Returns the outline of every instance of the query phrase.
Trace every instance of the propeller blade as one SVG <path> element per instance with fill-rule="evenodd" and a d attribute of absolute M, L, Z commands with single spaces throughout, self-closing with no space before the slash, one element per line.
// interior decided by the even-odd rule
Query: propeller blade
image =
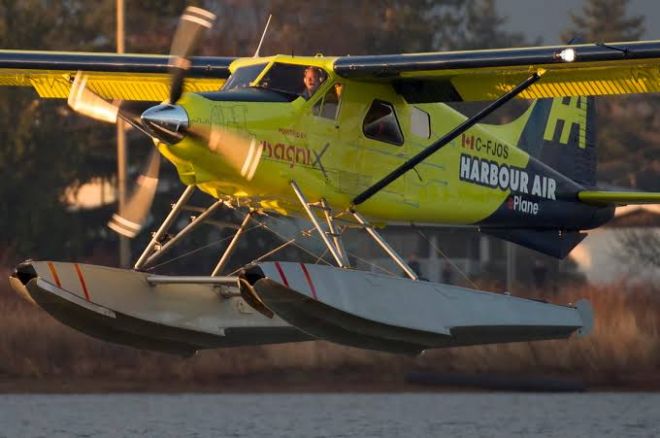
<path fill-rule="evenodd" d="M 142 126 L 140 118 L 131 109 L 131 104 L 120 101 L 110 102 L 96 94 L 87 87 L 88 81 L 88 76 L 84 75 L 82 71 L 78 71 L 71 86 L 67 102 L 70 107 L 78 113 L 96 120 L 115 124 L 119 118 L 128 123 L 131 127 L 135 128 L 151 137 L 151 134 Z"/>
<path fill-rule="evenodd" d="M 98 120 L 114 124 L 117 120 L 119 111 L 119 107 L 105 100 L 91 91 L 87 88 L 88 76 L 84 75 L 81 71 L 78 71 L 71 86 L 67 102 L 70 107 L 75 111 L 88 117 Z"/>
<path fill-rule="evenodd" d="M 171 78 L 171 83 L 169 103 L 174 104 L 178 101 L 182 94 L 185 76 L 191 65 L 189 57 L 196 46 L 203 30 L 212 28 L 213 22 L 216 18 L 215 14 L 203 9 L 197 7 L 189 6 L 186 9 L 180 19 L 172 44 L 170 52 Z"/>
<path fill-rule="evenodd" d="M 216 128 L 212 129 L 211 134 L 208 140 L 208 146 L 210 150 L 218 154 L 222 155 L 226 162 L 238 171 L 242 177 L 249 181 L 253 178 L 262 156 L 263 148 L 263 144 L 254 137 L 224 128 Z"/>
<path fill-rule="evenodd" d="M 145 170 L 139 177 L 137 181 L 136 187 L 124 210 L 114 214 L 112 218 L 108 223 L 108 227 L 120 234 L 129 238 L 135 237 L 141 229 L 149 213 L 157 188 L 160 163 L 160 154 L 155 147 L 152 152 L 148 163 Z"/>
<path fill-rule="evenodd" d="M 211 128 L 206 128 L 194 127 L 188 128 L 187 132 L 200 138 L 206 141 L 209 150 L 223 157 L 224 161 L 245 179 L 249 181 L 253 179 L 262 157 L 263 149 L 263 143 L 259 142 L 255 137 L 243 132 L 234 129 L 223 127 L 215 126 Z"/>

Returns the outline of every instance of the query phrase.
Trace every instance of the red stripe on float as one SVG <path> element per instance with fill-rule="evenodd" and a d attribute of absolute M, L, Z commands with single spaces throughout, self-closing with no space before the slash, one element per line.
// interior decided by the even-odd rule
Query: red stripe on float
<path fill-rule="evenodd" d="M 282 268 L 279 262 L 275 262 L 276 269 L 277 269 L 283 283 L 286 287 L 289 287 L 289 284 Z"/>
<path fill-rule="evenodd" d="M 300 265 L 305 276 L 311 292 L 314 299 L 318 300 L 318 299 L 315 288 L 310 275 L 305 265 L 306 264 L 300 263 Z"/>
<path fill-rule="evenodd" d="M 52 262 L 49 262 L 47 263 L 52 276 L 58 288 L 62 288 L 60 280 L 54 265 Z"/>
<path fill-rule="evenodd" d="M 86 300 L 90 302 L 90 296 L 84 279 L 80 268 L 78 264 L 76 263 L 75 262 L 74 267 L 75 269 L 81 285 Z"/>

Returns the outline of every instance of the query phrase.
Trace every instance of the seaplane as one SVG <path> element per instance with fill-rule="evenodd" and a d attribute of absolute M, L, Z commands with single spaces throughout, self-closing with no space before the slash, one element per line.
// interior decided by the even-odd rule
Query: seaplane
<path fill-rule="evenodd" d="M 213 25 L 213 13 L 189 6 L 181 17 L 169 55 L 152 55 L 1 50 L 0 55 L 0 85 L 32 87 L 41 98 L 67 99 L 70 107 L 84 116 L 111 123 L 121 121 L 146 134 L 155 144 L 155 157 L 128 207 L 114 216 L 111 226 L 127 236 L 139 233 L 155 191 L 157 161 L 161 155 L 173 164 L 185 189 L 130 270 L 72 262 L 27 260 L 16 267 L 9 280 L 15 290 L 62 322 L 100 339 L 141 348 L 186 355 L 207 348 L 323 340 L 360 348 L 415 355 L 432 348 L 568 338 L 590 333 L 594 315 L 587 299 L 564 305 L 423 280 L 378 232 L 385 225 L 404 224 L 464 226 L 562 259 L 585 237 L 587 231 L 609 222 L 617 206 L 641 203 L 660 203 L 660 193 L 609 191 L 597 188 L 593 96 L 660 92 L 660 41 L 586 44 L 507 49 L 366 56 L 305 56 L 283 55 L 239 57 L 192 56 L 202 33 Z M 248 225 L 275 215 L 297 217 L 309 222 L 309 235 L 321 244 L 330 262 L 322 264 L 277 261 L 277 247 L 233 273 L 225 269 Z M 148 268 L 215 212 L 223 209 L 239 212 L 243 219 L 212 272 L 185 276 L 161 275 Z M 348 229 L 366 232 L 401 270 L 392 275 L 354 269 L 343 239 Z M 487 124 L 483 119 L 513 99 L 530 100 L 529 109 L 507 124 Z M 195 190 L 211 195 L 209 206 L 178 231 L 174 225 Z M 490 102 L 469 118 L 451 107 L 451 102 Z"/>

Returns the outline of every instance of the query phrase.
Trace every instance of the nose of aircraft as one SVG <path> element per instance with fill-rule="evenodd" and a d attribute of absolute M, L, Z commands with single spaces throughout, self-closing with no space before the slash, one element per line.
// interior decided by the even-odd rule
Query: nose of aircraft
<path fill-rule="evenodd" d="M 161 104 L 148 109 L 140 116 L 143 124 L 154 137 L 170 145 L 175 144 L 182 140 L 186 133 L 189 123 L 188 115 L 184 108 L 179 105 L 165 104 Z"/>

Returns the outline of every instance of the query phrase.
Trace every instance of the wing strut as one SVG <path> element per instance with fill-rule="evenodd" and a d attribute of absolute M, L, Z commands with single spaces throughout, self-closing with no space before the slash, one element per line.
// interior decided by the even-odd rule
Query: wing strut
<path fill-rule="evenodd" d="M 364 202 L 381 190 L 423 161 L 438 150 L 443 147 L 463 133 L 510 100 L 518 95 L 540 79 L 545 72 L 545 69 L 539 69 L 530 76 L 530 77 L 480 111 L 480 112 L 466 120 L 458 126 L 422 151 L 407 161 L 373 185 L 354 198 L 352 202 L 353 205 L 358 205 Z"/>

